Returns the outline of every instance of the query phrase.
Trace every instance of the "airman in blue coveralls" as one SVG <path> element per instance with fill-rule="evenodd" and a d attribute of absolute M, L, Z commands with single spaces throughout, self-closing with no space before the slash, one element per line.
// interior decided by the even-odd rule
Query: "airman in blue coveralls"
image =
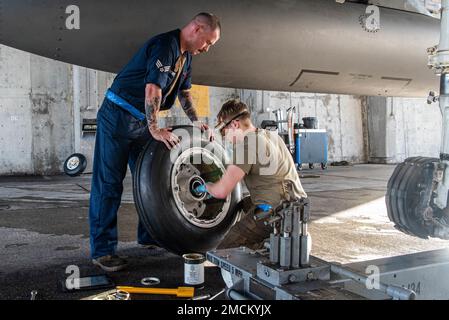
<path fill-rule="evenodd" d="M 139 153 L 151 138 L 162 142 L 170 149 L 179 143 L 178 138 L 169 128 L 158 128 L 158 111 L 170 109 L 178 97 L 186 114 L 192 122 L 203 130 L 209 130 L 207 125 L 199 121 L 190 93 L 191 85 L 191 68 L 192 56 L 205 52 L 219 40 L 221 28 L 219 20 L 214 14 L 200 13 L 181 30 L 177 29 L 154 37 L 147 41 L 117 76 L 108 92 L 97 116 L 97 127 L 89 214 L 91 255 L 94 264 L 109 272 L 122 270 L 127 264 L 126 260 L 116 255 L 117 239 L 117 215 L 123 190 L 123 182 L 128 165 L 133 173 Z M 155 243 L 139 221 L 138 232 L 138 243 L 144 245 Z"/>

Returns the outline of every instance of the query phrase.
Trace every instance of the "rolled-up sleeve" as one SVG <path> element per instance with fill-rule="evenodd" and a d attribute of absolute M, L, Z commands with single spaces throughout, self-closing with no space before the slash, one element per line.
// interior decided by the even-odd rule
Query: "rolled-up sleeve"
<path fill-rule="evenodd" d="M 147 64 L 147 68 L 145 78 L 145 83 L 147 84 L 151 83 L 156 85 L 163 89 L 167 86 L 167 84 L 171 70 L 171 66 L 173 65 L 173 51 L 170 45 L 161 41 L 159 41 L 149 48 Z"/>

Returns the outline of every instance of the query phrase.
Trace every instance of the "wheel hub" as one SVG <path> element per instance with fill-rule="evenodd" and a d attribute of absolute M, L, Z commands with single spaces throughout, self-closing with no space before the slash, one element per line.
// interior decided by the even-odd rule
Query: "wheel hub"
<path fill-rule="evenodd" d="M 209 198 L 206 193 L 199 193 L 195 191 L 196 187 L 209 182 L 217 182 L 225 170 L 223 165 L 220 160 L 212 153 L 204 148 L 197 147 L 186 150 L 182 153 L 175 162 L 171 175 L 171 184 L 175 202 L 178 208 L 185 219 L 197 227 L 206 228 L 211 228 L 218 225 L 227 215 L 230 205 L 230 195 L 224 200 Z M 199 164 L 198 158 L 202 160 Z"/>
<path fill-rule="evenodd" d="M 73 157 L 69 159 L 67 163 L 67 167 L 69 170 L 73 170 L 77 168 L 78 167 L 80 163 L 80 159 L 77 157 Z"/>

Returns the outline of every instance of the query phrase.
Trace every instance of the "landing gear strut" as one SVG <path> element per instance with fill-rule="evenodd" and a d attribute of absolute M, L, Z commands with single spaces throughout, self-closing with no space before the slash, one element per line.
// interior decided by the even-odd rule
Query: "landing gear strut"
<path fill-rule="evenodd" d="M 386 199 L 389 218 L 394 222 L 396 228 L 408 234 L 423 238 L 434 237 L 449 239 L 449 212 L 448 208 L 449 180 L 449 50 L 449 0 L 442 0 L 440 44 L 429 49 L 429 67 L 433 68 L 441 76 L 440 83 L 440 97 L 431 100 L 434 101 L 439 100 L 440 107 L 443 118 L 442 125 L 442 139 L 440 151 L 440 159 L 420 157 L 410 158 L 396 168 L 388 184 Z"/>

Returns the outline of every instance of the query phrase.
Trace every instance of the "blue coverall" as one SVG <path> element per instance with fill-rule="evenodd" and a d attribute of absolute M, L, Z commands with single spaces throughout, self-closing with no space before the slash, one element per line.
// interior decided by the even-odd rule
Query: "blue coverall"
<path fill-rule="evenodd" d="M 146 120 L 140 120 L 134 117 L 128 112 L 106 98 L 103 102 L 97 116 L 97 127 L 94 157 L 89 214 L 91 255 L 92 259 L 115 254 L 117 245 L 117 212 L 120 206 L 124 180 L 128 164 L 132 173 L 134 171 L 137 159 L 144 146 L 152 139 Z M 176 77 L 175 65 L 181 55 L 180 46 L 180 29 L 152 37 L 135 55 L 119 74 L 115 78 L 110 90 L 141 112 L 145 114 L 145 86 L 150 83 L 159 86 L 162 90 L 162 97 L 161 110 L 166 110 L 172 107 L 180 91 L 191 89 L 191 64 L 192 58 L 189 52 L 183 53 L 186 60 L 177 82 L 168 96 L 166 96 Z M 139 220 L 138 233 L 138 244 L 150 244 L 154 242 Z"/>

